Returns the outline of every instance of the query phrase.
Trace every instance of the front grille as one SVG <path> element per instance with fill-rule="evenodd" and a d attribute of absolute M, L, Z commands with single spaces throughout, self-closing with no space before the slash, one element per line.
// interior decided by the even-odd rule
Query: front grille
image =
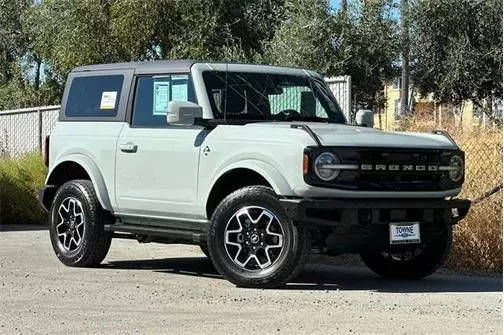
<path fill-rule="evenodd" d="M 418 166 L 437 166 L 442 165 L 442 152 L 437 151 L 410 151 L 406 152 L 402 151 L 387 151 L 361 150 L 358 159 L 360 165 L 383 166 L 388 168 L 392 165 L 401 167 L 396 171 L 370 171 L 362 170 L 354 171 L 347 176 L 342 176 L 342 180 L 346 177 L 346 180 L 360 189 L 381 191 L 386 190 L 395 191 L 418 190 L 436 190 L 442 179 L 442 173 L 425 170 L 426 171 L 405 171 L 401 168 L 405 166 L 410 166 L 415 169 Z"/>
<path fill-rule="evenodd" d="M 337 178 L 330 182 L 323 182 L 311 175 L 306 182 L 314 185 L 352 190 L 371 191 L 436 191 L 452 189 L 461 186 L 452 182 L 448 177 L 447 172 L 438 170 L 439 166 L 449 165 L 449 159 L 455 154 L 464 155 L 460 150 L 384 148 L 341 148 L 330 148 L 340 159 L 342 164 L 354 164 L 359 166 L 359 170 L 342 170 Z M 315 156 L 322 151 L 327 151 L 325 147 L 316 152 L 311 153 Z"/>

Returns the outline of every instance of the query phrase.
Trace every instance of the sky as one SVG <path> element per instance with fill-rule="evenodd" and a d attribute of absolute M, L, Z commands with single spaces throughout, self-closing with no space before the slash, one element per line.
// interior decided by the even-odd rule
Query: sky
<path fill-rule="evenodd" d="M 339 7 L 341 2 L 341 0 L 329 0 L 329 3 L 332 9 L 336 10 L 340 8 Z M 396 8 L 391 10 L 392 17 L 397 19 L 400 17 L 400 13 L 398 9 Z M 394 0 L 396 1 L 393 1 L 396 6 L 398 6 L 399 2 L 399 0 Z M 351 0 L 348 0 L 349 4 Z"/>
<path fill-rule="evenodd" d="M 331 7 L 336 8 L 340 7 L 339 6 L 340 0 L 330 0 L 330 3 Z"/>

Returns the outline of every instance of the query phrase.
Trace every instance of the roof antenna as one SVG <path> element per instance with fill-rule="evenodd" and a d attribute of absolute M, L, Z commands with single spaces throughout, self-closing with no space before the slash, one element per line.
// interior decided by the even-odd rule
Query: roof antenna
<path fill-rule="evenodd" d="M 226 62 L 225 82 L 225 88 L 224 105 L 224 122 L 227 123 L 227 106 L 228 88 L 228 62 Z"/>

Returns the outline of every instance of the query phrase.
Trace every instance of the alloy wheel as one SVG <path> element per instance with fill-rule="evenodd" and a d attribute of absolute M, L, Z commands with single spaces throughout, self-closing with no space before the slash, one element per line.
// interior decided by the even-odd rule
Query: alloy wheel
<path fill-rule="evenodd" d="M 58 222 L 56 226 L 56 231 L 60 247 L 67 252 L 72 252 L 79 248 L 82 243 L 85 232 L 85 217 L 82 205 L 80 201 L 73 197 L 66 197 L 61 203 L 58 209 Z"/>
<path fill-rule="evenodd" d="M 242 208 L 233 214 L 229 220 L 224 231 L 225 237 L 224 242 L 226 251 L 231 260 L 242 269 L 250 271 L 260 271 L 272 266 L 279 259 L 284 246 L 284 232 L 281 223 L 275 214 L 266 208 L 256 206 Z"/>

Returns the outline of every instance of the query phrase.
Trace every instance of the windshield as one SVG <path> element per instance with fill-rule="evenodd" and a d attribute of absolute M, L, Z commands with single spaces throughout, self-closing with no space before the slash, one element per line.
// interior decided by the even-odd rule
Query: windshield
<path fill-rule="evenodd" d="M 306 76 L 302 76 L 266 73 L 227 72 L 221 71 L 204 71 L 203 78 L 213 113 L 215 119 L 271 120 L 276 121 L 312 121 L 338 123 L 345 123 L 344 117 L 338 104 L 323 81 Z"/>

